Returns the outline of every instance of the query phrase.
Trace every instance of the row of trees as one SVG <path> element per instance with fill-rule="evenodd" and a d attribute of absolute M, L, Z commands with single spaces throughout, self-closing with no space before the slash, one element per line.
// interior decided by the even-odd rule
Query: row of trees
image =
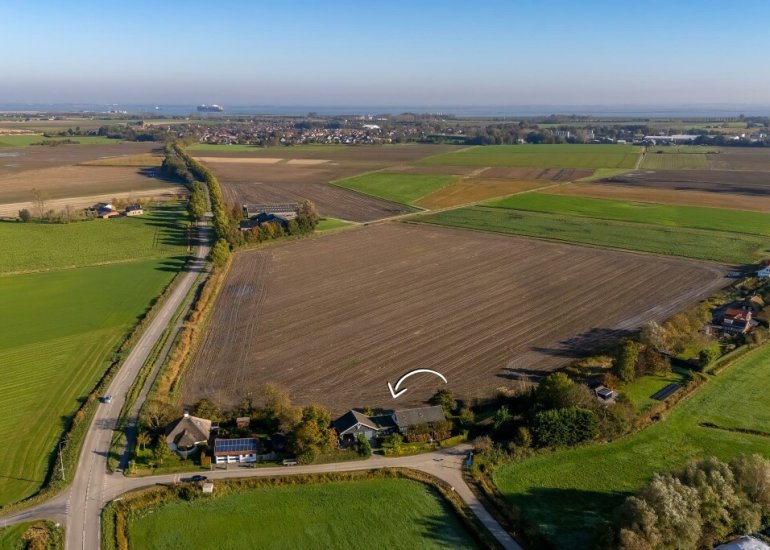
<path fill-rule="evenodd" d="M 683 548 L 712 548 L 734 533 L 752 533 L 757 531 L 770 516 L 770 461 L 758 455 L 741 455 L 728 464 L 714 458 L 690 463 L 683 471 L 673 474 L 655 475 L 650 483 L 636 495 L 627 498 L 618 514 L 615 545 L 626 550 L 676 549 Z"/>

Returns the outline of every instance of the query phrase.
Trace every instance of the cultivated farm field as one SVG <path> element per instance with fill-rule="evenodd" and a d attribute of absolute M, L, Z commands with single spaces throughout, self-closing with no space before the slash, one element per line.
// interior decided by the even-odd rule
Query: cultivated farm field
<path fill-rule="evenodd" d="M 445 208 L 472 203 L 494 198 L 542 188 L 549 188 L 557 184 L 542 180 L 520 180 L 477 178 L 468 177 L 459 179 L 454 183 L 423 197 L 414 203 L 417 206 L 429 209 Z"/>
<path fill-rule="evenodd" d="M 581 216 L 536 212 L 484 206 L 473 206 L 465 208 L 420 216 L 420 222 L 509 234 L 513 234 L 576 243 L 676 256 L 734 264 L 753 263 L 770 253 L 770 241 L 768 237 L 727 232 L 593 218 Z"/>
<path fill-rule="evenodd" d="M 579 145 L 575 144 L 557 145 L 503 145 L 471 147 L 421 160 L 419 164 L 426 166 L 441 165 L 449 165 L 487 167 L 569 168 L 576 169 L 619 168 L 634 168 L 641 152 L 641 148 L 630 145 Z"/>
<path fill-rule="evenodd" d="M 667 472 L 684 467 L 692 459 L 714 456 L 727 461 L 741 453 L 758 453 L 770 458 L 767 435 L 770 422 L 770 406 L 764 392 L 770 382 L 770 346 L 764 346 L 743 358 L 718 376 L 709 379 L 697 393 L 681 403 L 662 420 L 639 432 L 610 443 L 585 445 L 574 449 L 549 453 L 500 467 L 494 474 L 495 483 L 508 502 L 522 510 L 526 518 L 536 524 L 558 547 L 585 548 L 595 546 L 594 535 L 609 524 L 616 509 L 626 497 L 640 489 L 656 472 Z M 766 435 L 756 435 L 732 431 L 736 429 L 756 430 Z M 706 422 L 718 427 L 705 427 Z"/>
<path fill-rule="evenodd" d="M 319 402 L 338 413 L 352 407 L 394 405 L 386 384 L 413 368 L 434 368 L 448 377 L 450 388 L 461 397 L 485 396 L 514 378 L 549 372 L 620 331 L 634 329 L 650 319 L 662 319 L 727 283 L 720 269 L 693 262 L 422 225 L 390 223 L 239 253 L 213 310 L 212 318 L 183 384 L 183 401 L 190 404 L 205 396 L 223 404 L 234 404 L 267 381 L 287 387 L 299 403 Z M 422 403 L 444 384 L 432 376 L 410 379 L 409 391 L 399 399 L 399 406 Z"/>
<path fill-rule="evenodd" d="M 636 188 L 671 189 L 679 191 L 705 191 L 717 194 L 738 194 L 750 196 L 770 196 L 770 174 L 759 171 L 688 170 L 673 171 L 653 170 L 642 170 L 609 177 L 599 182 L 614 185 L 632 186 Z"/>
<path fill-rule="evenodd" d="M 202 539 L 216 541 L 217 548 L 235 549 L 252 547 L 259 540 L 259 547 L 287 549 L 377 547 L 429 549 L 436 548 L 477 548 L 476 544 L 449 507 L 437 493 L 421 483 L 402 479 L 370 479 L 364 480 L 289 485 L 266 488 L 238 490 L 213 499 L 180 500 L 157 506 L 134 515 L 128 526 L 130 548 L 176 549 L 182 547 L 200 547 Z"/>
<path fill-rule="evenodd" d="M 204 151 L 198 158 L 208 165 L 221 182 L 226 200 L 234 204 L 255 203 L 296 202 L 306 199 L 313 201 L 322 214 L 352 221 L 365 222 L 414 211 L 407 205 L 349 189 L 327 183 L 393 166 L 398 167 L 424 157 L 456 149 L 450 146 L 428 145 L 345 146 L 337 145 L 309 145 L 293 147 L 255 148 L 233 150 L 228 146 L 193 147 L 193 150 Z M 430 180 L 446 178 L 450 182 L 451 176 L 424 176 Z M 401 186 L 402 190 L 413 195 L 414 191 Z M 393 179 L 410 177 L 398 173 Z"/>

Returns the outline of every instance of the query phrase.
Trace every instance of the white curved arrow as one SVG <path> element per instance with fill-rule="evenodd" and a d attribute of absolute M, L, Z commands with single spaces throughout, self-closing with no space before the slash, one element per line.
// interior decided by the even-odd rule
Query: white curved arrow
<path fill-rule="evenodd" d="M 399 387 L 405 379 L 415 374 L 422 373 L 429 373 L 435 375 L 439 377 L 446 383 L 448 383 L 447 379 L 440 373 L 436 371 L 428 369 L 416 369 L 405 374 L 400 378 L 398 380 L 394 388 L 389 381 L 387 385 L 393 398 L 395 399 L 407 391 L 407 387 L 399 391 Z"/>

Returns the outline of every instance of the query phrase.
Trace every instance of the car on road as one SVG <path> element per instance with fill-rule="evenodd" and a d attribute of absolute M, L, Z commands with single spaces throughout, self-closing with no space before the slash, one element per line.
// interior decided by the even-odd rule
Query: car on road
<path fill-rule="evenodd" d="M 202 482 L 207 481 L 208 477 L 201 475 L 193 475 L 193 476 L 181 480 L 181 481 L 196 482 Z"/>
<path fill-rule="evenodd" d="M 110 395 L 106 395 L 102 397 L 102 403 L 107 404 L 111 403 L 112 399 L 112 396 Z"/>

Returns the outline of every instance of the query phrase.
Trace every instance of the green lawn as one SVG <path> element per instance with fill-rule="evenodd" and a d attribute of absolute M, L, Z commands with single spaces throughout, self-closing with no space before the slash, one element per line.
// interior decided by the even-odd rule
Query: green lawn
<path fill-rule="evenodd" d="M 466 208 L 419 216 L 416 220 L 435 224 L 552 239 L 563 241 L 693 258 L 735 264 L 753 263 L 770 252 L 770 239 L 760 236 L 683 228 L 678 228 L 565 215 L 541 213 L 480 206 Z"/>
<path fill-rule="evenodd" d="M 631 145 L 585 145 L 577 144 L 555 145 L 502 145 L 473 147 L 424 159 L 417 164 L 430 166 L 445 165 L 489 167 L 504 166 L 513 167 L 590 169 L 603 168 L 634 168 L 639 156 L 641 148 Z"/>
<path fill-rule="evenodd" d="M 185 501 L 179 500 L 135 514 L 130 521 L 128 528 L 130 546 L 135 549 L 210 548 L 239 550 L 243 548 L 278 548 L 282 549 L 337 548 L 476 548 L 475 544 L 448 506 L 432 489 L 418 482 L 400 479 L 371 479 L 239 490 L 218 498 Z"/>
<path fill-rule="evenodd" d="M 0 401 L 0 501 L 0 506 L 34 494 L 44 482 L 54 447 L 69 419 L 106 370 L 112 351 L 157 295 L 167 286 L 187 256 L 182 206 L 175 204 L 153 210 L 144 217 L 92 221 L 66 225 L 0 224 L 0 240 L 4 247 L 0 262 L 0 295 L 0 364 L 3 376 L 3 397 Z M 20 270 L 41 270 L 33 273 L 7 275 Z M 90 266 L 71 269 L 56 269 L 70 266 Z M 107 261 L 115 263 L 95 265 Z"/>
<path fill-rule="evenodd" d="M 40 135 L 0 135 L 0 148 L 6 147 L 11 148 L 19 148 L 31 146 L 36 143 L 53 140 L 60 141 L 68 139 L 73 141 L 77 141 L 79 145 L 88 145 L 111 144 L 119 143 L 122 141 L 100 136 L 81 136 L 59 137 L 50 138 Z"/>
<path fill-rule="evenodd" d="M 609 444 L 594 444 L 564 451 L 541 455 L 521 462 L 500 467 L 494 474 L 494 482 L 508 501 L 517 507 L 560 547 L 583 548 L 590 546 L 595 529 L 605 527 L 624 498 L 640 489 L 656 472 L 666 472 L 681 468 L 690 460 L 714 455 L 727 461 L 741 453 L 758 453 L 770 458 L 770 438 L 704 427 L 700 423 L 712 423 L 722 427 L 760 430 L 770 433 L 770 402 L 765 395 L 770 383 L 770 346 L 765 346 L 748 355 L 717 377 L 711 379 L 694 395 L 677 406 L 665 419 L 638 433 Z"/>
<path fill-rule="evenodd" d="M 149 260 L 95 267 L 0 277 L 0 361 L 3 377 L 3 397 L 0 401 L 0 499 L 0 506 L 28 496 L 39 490 L 45 478 L 51 453 L 64 426 L 64 419 L 75 413 L 82 399 L 94 386 L 105 370 L 111 351 L 150 303 L 172 279 L 175 270 L 164 260 Z"/>
<path fill-rule="evenodd" d="M 320 219 L 316 228 L 316 231 L 325 231 L 349 226 L 353 224 L 351 224 L 345 221 L 334 218 L 328 217 Z"/>
<path fill-rule="evenodd" d="M 770 236 L 770 214 L 737 210 L 691 206 L 666 205 L 651 203 L 577 197 L 536 193 L 525 193 L 486 204 L 496 207 L 539 212 L 650 224 Z"/>
<path fill-rule="evenodd" d="M 628 397 L 635 407 L 640 411 L 661 402 L 650 398 L 655 393 L 672 383 L 685 383 L 690 377 L 689 372 L 676 368 L 665 375 L 648 375 L 641 377 L 630 384 L 620 389 L 620 393 Z"/>
<path fill-rule="evenodd" d="M 455 182 L 458 177 L 447 175 L 413 174 L 398 173 L 375 172 L 333 182 L 339 186 L 388 200 L 409 205 L 425 196 L 430 194 Z"/>
<path fill-rule="evenodd" d="M 186 255 L 187 233 L 185 228 L 184 205 L 179 202 L 148 209 L 146 214 L 141 216 L 88 221 L 68 224 L 46 224 L 11 222 L 0 222 L 0 240 L 3 244 L 0 260 L 0 274 L 85 266 L 120 261 Z"/>

